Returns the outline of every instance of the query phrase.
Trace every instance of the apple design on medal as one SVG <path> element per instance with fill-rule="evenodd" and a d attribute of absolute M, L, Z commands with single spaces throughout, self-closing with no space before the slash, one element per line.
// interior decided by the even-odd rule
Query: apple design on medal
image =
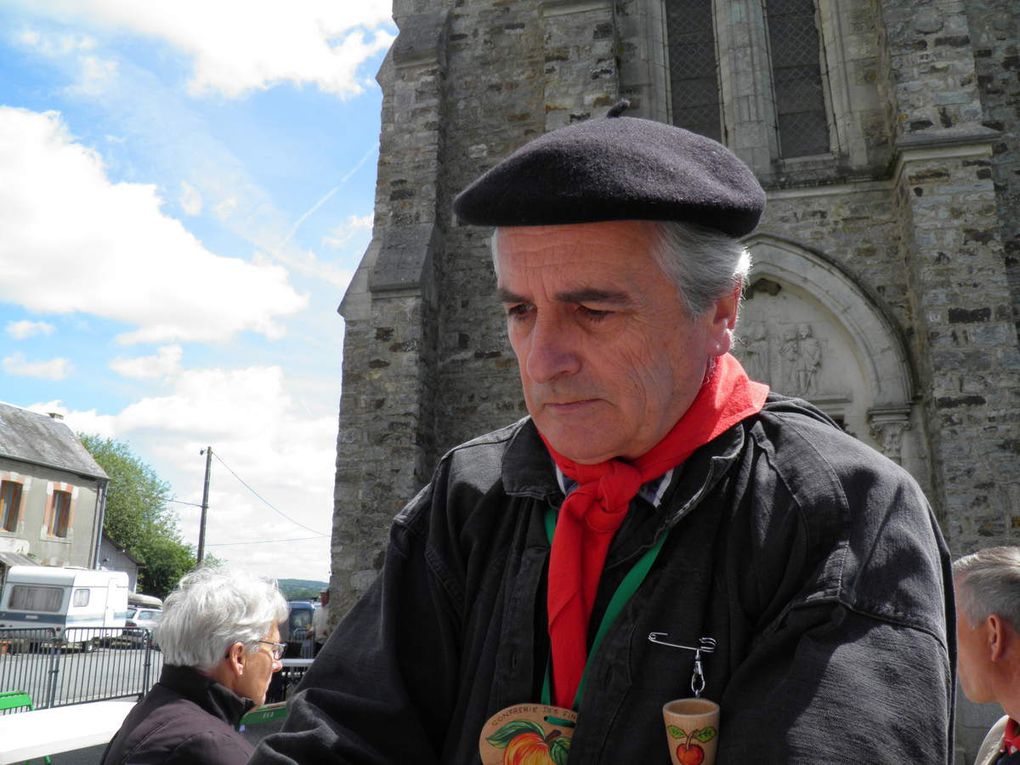
<path fill-rule="evenodd" d="M 503 726 L 486 740 L 492 745 L 504 749 L 503 765 L 566 765 L 571 738 L 564 736 L 560 730 L 553 729 L 547 735 L 542 725 L 530 720 L 515 720 Z"/>

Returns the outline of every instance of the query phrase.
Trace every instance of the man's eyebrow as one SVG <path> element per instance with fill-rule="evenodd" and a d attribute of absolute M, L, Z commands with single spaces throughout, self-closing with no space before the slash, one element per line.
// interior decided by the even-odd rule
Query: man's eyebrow
<path fill-rule="evenodd" d="M 593 288 L 583 288 L 579 289 L 556 293 L 555 298 L 559 302 L 576 304 L 590 302 L 623 305 L 631 304 L 632 300 L 628 294 L 622 291 Z M 505 288 L 499 287 L 496 292 L 501 304 L 529 303 L 529 299 L 519 295 Z"/>
<path fill-rule="evenodd" d="M 628 294 L 622 291 L 593 288 L 582 288 L 577 290 L 556 293 L 556 301 L 568 303 L 586 303 L 591 302 L 595 303 L 625 305 L 633 302 Z"/>
<path fill-rule="evenodd" d="M 528 302 L 527 299 L 509 290 L 499 286 L 497 289 L 497 296 L 500 302 L 506 304 L 524 303 Z"/>

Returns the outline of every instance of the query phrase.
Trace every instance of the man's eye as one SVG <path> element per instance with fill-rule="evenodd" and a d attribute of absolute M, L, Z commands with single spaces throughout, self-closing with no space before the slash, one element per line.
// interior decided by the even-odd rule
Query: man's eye
<path fill-rule="evenodd" d="M 611 311 L 595 309 L 581 305 L 577 308 L 583 316 L 590 321 L 600 321 L 611 315 Z"/>
<path fill-rule="evenodd" d="M 531 310 L 532 306 L 529 304 L 516 304 L 505 307 L 508 318 L 518 320 L 524 318 Z"/>

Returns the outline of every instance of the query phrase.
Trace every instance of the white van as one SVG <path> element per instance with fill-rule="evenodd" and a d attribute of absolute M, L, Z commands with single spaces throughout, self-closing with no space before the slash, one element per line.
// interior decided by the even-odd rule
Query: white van
<path fill-rule="evenodd" d="M 14 566 L 9 569 L 0 597 L 0 628 L 53 628 L 60 643 L 76 645 L 84 650 L 91 650 L 100 640 L 120 635 L 124 627 L 128 606 L 128 575 L 124 572 L 39 566 Z"/>

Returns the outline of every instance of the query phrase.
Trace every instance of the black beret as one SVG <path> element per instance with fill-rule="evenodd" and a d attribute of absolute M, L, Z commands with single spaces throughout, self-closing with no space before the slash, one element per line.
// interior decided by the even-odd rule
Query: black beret
<path fill-rule="evenodd" d="M 614 116 L 623 110 L 618 105 L 607 118 L 594 119 L 557 129 L 528 143 L 481 176 L 456 197 L 453 209 L 463 223 L 493 226 L 555 225 L 629 219 L 674 221 L 697 224 L 738 238 L 753 231 L 764 209 L 765 193 L 750 169 L 729 150 L 716 141 L 680 128 L 644 119 Z"/>

